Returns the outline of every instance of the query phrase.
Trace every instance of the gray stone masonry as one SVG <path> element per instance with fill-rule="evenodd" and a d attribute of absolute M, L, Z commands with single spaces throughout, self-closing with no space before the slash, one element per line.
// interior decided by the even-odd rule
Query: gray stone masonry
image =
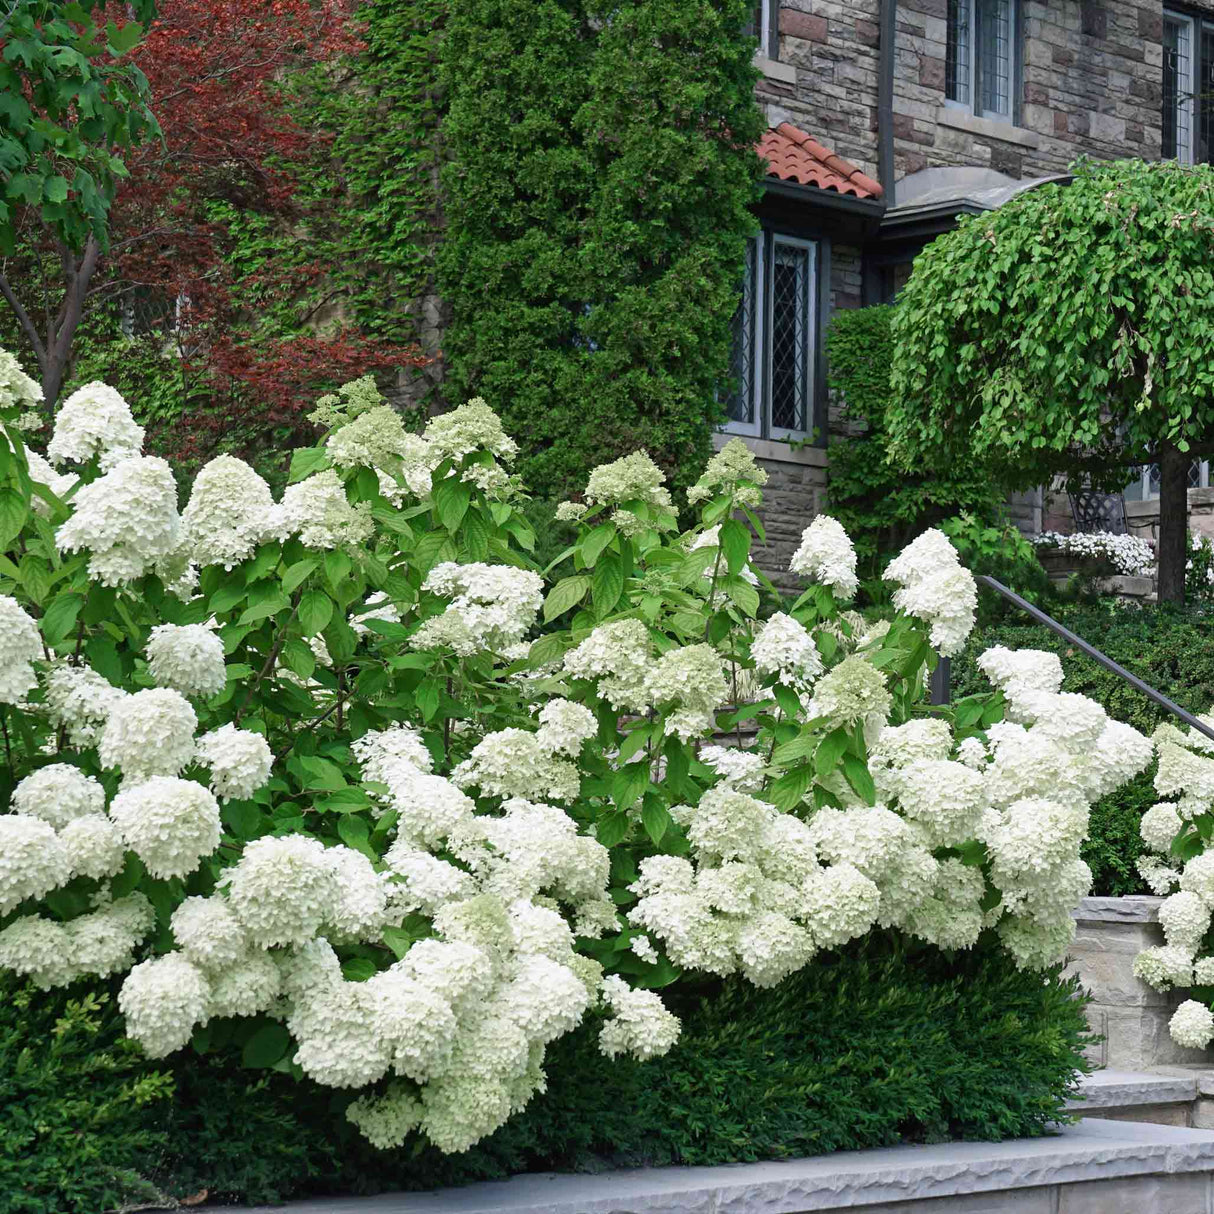
<path fill-rule="evenodd" d="M 953 1143 L 837 1153 L 808 1159 L 707 1168 L 640 1169 L 591 1175 L 541 1174 L 429 1193 L 315 1200 L 275 1208 L 285 1214 L 808 1214 L 860 1209 L 869 1214 L 1211 1214 L 1214 1133 L 1199 1129 L 1087 1119 L 1050 1137 L 997 1143 Z M 247 1214 L 272 1214 L 267 1206 Z"/>
<path fill-rule="evenodd" d="M 1087 1013 L 1092 1030 L 1105 1039 L 1091 1048 L 1090 1057 L 1097 1066 L 1123 1071 L 1141 1072 L 1175 1064 L 1210 1065 L 1210 1053 L 1175 1046 L 1168 1031 L 1169 1018 L 1185 996 L 1182 992 L 1158 993 L 1133 976 L 1133 958 L 1144 948 L 1165 943 L 1158 919 L 1159 897 L 1136 897 L 1084 899 L 1076 911 L 1077 935 L 1071 948 L 1068 972 L 1076 973 L 1093 997 Z"/>

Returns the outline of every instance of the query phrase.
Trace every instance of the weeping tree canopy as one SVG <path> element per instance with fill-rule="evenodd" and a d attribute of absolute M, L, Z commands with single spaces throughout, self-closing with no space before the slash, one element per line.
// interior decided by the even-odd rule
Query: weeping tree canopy
<path fill-rule="evenodd" d="M 1084 479 L 1096 487 L 1119 490 L 1130 478 L 1129 465 L 1159 462 L 1162 476 L 1159 551 L 1160 598 L 1183 599 L 1187 516 L 1187 473 L 1190 460 L 1214 450 L 1214 169 L 1129 160 L 1079 164 L 1070 185 L 1050 184 L 1025 193 L 993 212 L 964 219 L 920 254 L 895 315 L 891 407 L 887 416 L 891 458 L 903 467 L 946 466 L 958 459 L 980 461 L 1010 483 L 1028 488 L 1062 472 L 1073 486 Z"/>

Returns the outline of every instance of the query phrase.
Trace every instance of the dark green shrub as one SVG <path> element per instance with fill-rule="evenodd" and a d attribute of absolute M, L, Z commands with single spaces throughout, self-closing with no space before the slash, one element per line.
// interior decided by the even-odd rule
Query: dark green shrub
<path fill-rule="evenodd" d="M 643 446 L 680 486 L 694 479 L 708 455 L 719 390 L 727 379 L 733 315 L 740 296 L 746 238 L 757 226 L 748 208 L 759 194 L 760 163 L 754 149 L 764 122 L 754 98 L 753 38 L 744 31 L 753 7 L 743 0 L 463 0 L 451 9 L 440 53 L 448 107 L 442 130 L 449 161 L 442 177 L 447 228 L 437 256 L 438 285 L 453 314 L 443 340 L 448 401 L 482 394 L 524 445 L 519 467 L 525 480 L 556 498 L 582 487 L 589 468 Z"/>
<path fill-rule="evenodd" d="M 668 1057 L 648 1063 L 605 1059 L 598 1053 L 596 1023 L 560 1040 L 548 1054 L 549 1090 L 497 1133 L 463 1156 L 443 1156 L 429 1147 L 382 1153 L 369 1146 L 343 1118 L 344 1097 L 274 1075 L 254 1086 L 235 1066 L 184 1056 L 177 1069 L 179 1092 L 172 1132 L 174 1192 L 209 1188 L 213 1199 L 275 1200 L 298 1194 L 428 1188 L 537 1170 L 594 1170 L 612 1166 L 719 1163 L 787 1157 L 945 1138 L 986 1139 L 1040 1135 L 1059 1117 L 1083 1060 L 1086 1028 L 1074 980 L 1018 970 L 993 944 L 950 956 L 889 937 L 823 956 L 771 991 L 733 980 L 672 996 L 685 1023 L 682 1041 Z"/>
<path fill-rule="evenodd" d="M 47 994 L 8 976 L 0 978 L 0 1210 L 5 1214 L 99 1214 L 123 1203 L 157 1198 L 157 1189 L 145 1178 L 166 1147 L 167 1102 L 174 1091 L 170 1074 L 147 1063 L 138 1047 L 125 1038 L 110 990 L 78 988 Z"/>
<path fill-rule="evenodd" d="M 1214 703 L 1214 648 L 1209 641 L 1210 618 L 1197 610 L 1122 605 L 1106 602 L 1048 608 L 1056 619 L 1105 654 L 1191 712 L 1207 712 Z M 1044 627 L 1013 613 L 997 626 L 976 627 L 964 651 L 952 663 L 952 696 L 957 698 L 990 688 L 975 661 L 991 645 L 1049 650 L 1062 656 L 1065 676 L 1062 690 L 1084 694 L 1100 702 L 1112 718 L 1125 721 L 1149 735 L 1160 722 L 1174 718 L 1137 691 Z M 1093 894 L 1114 895 L 1148 892 L 1134 865 L 1144 849 L 1137 828 L 1142 813 L 1159 799 L 1152 786 L 1153 768 L 1096 804 L 1083 857 L 1093 870 Z"/>
<path fill-rule="evenodd" d="M 999 517 L 1006 489 L 973 461 L 958 461 L 941 468 L 909 473 L 889 463 L 885 419 L 892 402 L 889 373 L 895 351 L 891 328 L 895 306 L 879 305 L 838 312 L 833 316 L 827 338 L 831 385 L 837 393 L 852 436 L 831 446 L 830 511 L 844 525 L 856 546 L 862 574 L 875 596 L 881 593 L 877 580 L 882 564 L 928 527 L 957 514 L 971 513 L 974 522 L 952 538 L 960 545 L 970 538 L 972 547 L 982 547 L 981 536 Z M 985 550 L 977 554 L 988 564 L 1000 564 Z M 998 527 L 985 543 L 997 548 Z M 1004 566 L 977 569 L 999 575 Z M 974 552 L 964 552 L 967 562 L 973 567 Z"/>

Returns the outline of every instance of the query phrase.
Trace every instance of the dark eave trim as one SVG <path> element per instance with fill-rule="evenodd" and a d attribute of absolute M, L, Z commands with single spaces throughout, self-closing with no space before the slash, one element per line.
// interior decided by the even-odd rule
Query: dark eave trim
<path fill-rule="evenodd" d="M 877 128 L 878 140 L 878 179 L 884 190 L 884 198 L 888 207 L 896 206 L 896 194 L 893 119 L 894 67 L 896 15 L 896 0 L 880 0 L 879 21 L 878 100 Z"/>
<path fill-rule="evenodd" d="M 773 177 L 766 177 L 763 182 L 766 193 L 803 202 L 816 206 L 879 221 L 886 211 L 886 204 L 880 199 L 866 199 L 795 182 L 784 181 Z"/>

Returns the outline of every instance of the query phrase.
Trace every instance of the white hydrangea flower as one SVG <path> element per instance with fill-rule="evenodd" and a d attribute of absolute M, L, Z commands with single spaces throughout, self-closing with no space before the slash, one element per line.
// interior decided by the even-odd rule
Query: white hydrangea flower
<path fill-rule="evenodd" d="M 272 770 L 273 756 L 266 739 L 259 733 L 240 729 L 230 722 L 215 730 L 207 733 L 198 739 L 196 748 L 197 760 L 211 769 L 211 789 L 220 800 L 248 800 L 268 781 Z"/>
<path fill-rule="evenodd" d="M 495 977 L 493 961 L 485 951 L 467 942 L 429 938 L 414 943 L 394 969 L 417 982 L 421 987 L 434 993 L 461 1015 L 465 1015 L 482 1003 L 494 983 Z"/>
<path fill-rule="evenodd" d="M 823 663 L 812 635 L 797 621 L 785 613 L 777 612 L 761 626 L 751 646 L 751 655 L 760 674 L 780 676 L 781 680 L 797 691 L 808 690 L 823 671 Z"/>
<path fill-rule="evenodd" d="M 886 568 L 883 578 L 900 584 L 893 597 L 894 606 L 899 610 L 916 617 L 929 625 L 931 645 L 943 656 L 950 656 L 960 651 L 973 626 L 977 602 L 976 584 L 971 574 L 960 565 L 956 551 L 944 533 L 930 528 L 909 545 Z"/>
<path fill-rule="evenodd" d="M 892 698 L 887 688 L 885 676 L 862 655 L 853 655 L 846 658 L 820 678 L 814 688 L 812 699 L 806 709 L 807 717 L 823 719 L 829 727 L 848 726 L 859 721 L 874 721 L 883 726 L 892 705 Z"/>
<path fill-rule="evenodd" d="M 389 774 L 397 762 L 402 761 L 423 772 L 432 772 L 433 759 L 420 734 L 408 725 L 396 725 L 387 729 L 370 731 L 352 743 L 353 756 L 361 766 L 364 780 L 390 784 Z"/>
<path fill-rule="evenodd" d="M 958 846 L 975 836 L 986 803 L 984 777 L 962 764 L 946 760 L 919 760 L 899 769 L 895 783 L 900 807 L 905 815 L 925 827 L 930 833 L 934 846 Z"/>
<path fill-rule="evenodd" d="M 646 690 L 646 677 L 653 663 L 653 644 L 646 626 L 641 620 L 629 619 L 598 625 L 587 638 L 563 656 L 563 669 L 576 678 L 599 679 L 598 694 L 617 709 L 641 711 L 650 706 Z"/>
<path fill-rule="evenodd" d="M 126 697 L 127 693 L 115 687 L 89 667 L 58 664 L 50 669 L 44 679 L 44 696 L 51 724 L 56 728 L 64 730 L 71 745 L 82 750 L 97 745 L 110 712 L 114 705 Z"/>
<path fill-rule="evenodd" d="M 1183 988 L 1193 985 L 1193 950 L 1170 944 L 1143 949 L 1134 959 L 1133 972 L 1135 976 L 1156 990 L 1166 991 L 1174 987 Z"/>
<path fill-rule="evenodd" d="M 207 1017 L 253 1016 L 271 1009 L 280 995 L 281 987 L 280 971 L 271 957 L 263 952 L 249 952 L 239 957 L 236 961 L 210 976 L 210 995 L 207 1007 Z"/>
<path fill-rule="evenodd" d="M 786 915 L 775 911 L 763 911 L 750 918 L 740 927 L 737 945 L 743 975 L 756 986 L 762 988 L 773 987 L 804 966 L 817 951 L 813 935 Z"/>
<path fill-rule="evenodd" d="M 217 973 L 230 969 L 249 952 L 249 942 L 244 930 L 224 899 L 216 896 L 206 897 L 194 896 L 185 899 L 175 910 L 170 921 L 171 930 L 182 954 L 193 964 L 206 971 Z"/>
<path fill-rule="evenodd" d="M 425 649 L 449 646 L 464 657 L 487 649 L 499 652 L 519 642 L 534 624 L 543 601 L 543 579 L 530 570 L 479 563 L 459 564 L 445 561 L 432 569 L 423 583 L 422 590 L 453 599 L 443 614 L 425 621 L 409 641 L 414 648 Z"/>
<path fill-rule="evenodd" d="M 549 701 L 539 713 L 540 728 L 537 734 L 537 741 L 542 748 L 554 754 L 561 753 L 576 758 L 580 752 L 583 742 L 596 735 L 598 726 L 594 714 L 584 706 L 563 698 L 556 698 Z"/>
<path fill-rule="evenodd" d="M 161 624 L 152 629 L 146 648 L 149 671 L 154 682 L 159 686 L 173 689 L 185 696 L 211 697 L 223 690 L 226 684 L 223 642 L 210 627 L 198 624 L 183 625 Z"/>
<path fill-rule="evenodd" d="M 346 496 L 344 485 L 335 471 L 326 468 L 285 489 L 280 509 L 283 526 L 288 534 L 298 534 L 300 541 L 307 547 L 322 549 L 340 549 L 357 547 L 370 537 L 374 530 L 368 501 L 351 505 Z"/>
<path fill-rule="evenodd" d="M 633 938 L 629 944 L 630 951 L 640 959 L 652 964 L 659 963 L 659 955 L 651 940 L 646 935 L 640 935 Z"/>
<path fill-rule="evenodd" d="M 50 462 L 57 465 L 68 461 L 84 463 L 98 456 L 101 471 L 107 471 L 123 461 L 140 455 L 146 433 L 134 420 L 129 405 L 116 390 L 95 380 L 72 393 L 56 412 L 53 433 L 46 453 Z"/>
<path fill-rule="evenodd" d="M 717 651 L 710 645 L 701 643 L 673 649 L 663 654 L 647 674 L 644 685 L 646 698 L 655 705 L 666 705 L 673 708 L 666 719 L 664 729 L 667 734 L 678 734 L 685 742 L 713 728 L 713 713 L 724 703 L 729 691 L 729 685 L 723 663 Z"/>
<path fill-rule="evenodd" d="M 426 914 L 434 914 L 444 903 L 469 897 L 475 893 L 475 883 L 468 873 L 448 862 L 415 847 L 410 839 L 402 837 L 395 841 L 384 856 L 384 862 L 389 871 L 403 878 L 403 884 L 389 890 L 389 899 L 404 915 L 419 910 Z"/>
<path fill-rule="evenodd" d="M 1170 864 L 1153 855 L 1144 855 L 1139 857 L 1136 863 L 1136 869 L 1152 893 L 1157 896 L 1166 896 L 1176 886 L 1181 874 Z"/>
<path fill-rule="evenodd" d="M 170 953 L 141 963 L 132 969 L 123 983 L 118 1000 L 119 1009 L 125 1017 L 127 1034 L 139 1043 L 149 1058 L 158 1060 L 185 1046 L 192 1036 L 195 1026 L 206 1019 L 211 988 L 206 976 L 179 953 Z"/>
<path fill-rule="evenodd" d="M 1168 945 L 1179 947 L 1191 953 L 1196 951 L 1211 923 L 1211 907 L 1196 893 L 1184 889 L 1165 898 L 1159 909 L 1159 921 L 1163 929 Z"/>
<path fill-rule="evenodd" d="M 100 880 L 121 872 L 125 864 L 126 847 L 121 834 L 114 822 L 102 813 L 91 813 L 71 820 L 60 828 L 59 837 L 66 851 L 70 867 L 74 874 Z"/>
<path fill-rule="evenodd" d="M 600 1032 L 599 1043 L 601 1052 L 611 1059 L 624 1052 L 643 1061 L 668 1053 L 677 1041 L 681 1030 L 681 1021 L 664 1007 L 659 996 L 655 992 L 630 989 L 618 975 L 610 975 L 603 980 L 602 995 L 612 1014 Z"/>
<path fill-rule="evenodd" d="M 68 951 L 80 975 L 103 977 L 129 969 L 134 963 L 135 951 L 151 932 L 156 923 L 155 909 L 143 894 L 136 892 L 123 898 L 106 903 L 91 913 L 80 916 L 66 924 Z"/>
<path fill-rule="evenodd" d="M 1173 802 L 1159 802 L 1149 808 L 1143 815 L 1140 821 L 1140 833 L 1143 840 L 1150 849 L 1163 855 L 1168 855 L 1173 840 L 1183 828 L 1183 822 Z"/>
<path fill-rule="evenodd" d="M 17 783 L 12 794 L 12 807 L 17 813 L 39 818 L 59 831 L 75 818 L 105 813 L 105 793 L 99 782 L 76 767 L 66 763 L 54 763 L 35 771 Z"/>
<path fill-rule="evenodd" d="M 803 907 L 802 917 L 819 948 L 834 948 L 869 931 L 876 922 L 881 898 L 877 885 L 851 864 L 844 862 L 824 867 L 805 879 L 802 888 Z"/>
<path fill-rule="evenodd" d="M 31 663 L 43 656 L 41 637 L 36 623 L 12 596 L 0 595 L 0 703 L 17 704 L 23 701 L 26 695 L 38 682 Z"/>
<path fill-rule="evenodd" d="M 1186 1000 L 1177 1008 L 1169 1024 L 1170 1035 L 1177 1044 L 1185 1048 L 1204 1050 L 1214 1038 L 1214 1016 L 1209 1007 L 1195 1000 Z"/>
<path fill-rule="evenodd" d="M 162 878 L 183 877 L 194 871 L 202 859 L 214 852 L 220 842 L 221 826 L 218 802 L 208 789 L 196 783 L 170 776 L 153 776 L 142 783 L 125 787 L 110 804 L 110 813 L 129 849 L 136 853 L 152 876 Z"/>
<path fill-rule="evenodd" d="M 485 450 L 508 463 L 518 451 L 517 443 L 504 432 L 500 419 L 482 398 L 477 397 L 456 408 L 431 419 L 425 429 L 423 436 L 429 447 L 436 467 L 444 459 L 459 460 L 475 451 Z"/>
<path fill-rule="evenodd" d="M 313 939 L 332 911 L 337 895 L 334 869 L 321 842 L 298 834 L 279 837 L 262 837 L 247 844 L 239 862 L 224 875 L 230 908 L 256 947 L 267 948 L 287 944 L 303 945 Z"/>
<path fill-rule="evenodd" d="M 1015 699 L 1029 691 L 1060 692 L 1063 680 L 1063 671 L 1061 661 L 1057 654 L 1034 650 L 1011 650 L 1003 646 L 993 646 L 982 653 L 976 663 L 992 684 Z"/>
<path fill-rule="evenodd" d="M 855 595 L 858 585 L 856 552 L 843 526 L 830 516 L 818 514 L 804 531 L 800 545 L 790 562 L 790 570 L 828 587 L 842 599 L 850 599 Z"/>
<path fill-rule="evenodd" d="M 334 939 L 375 941 L 379 939 L 384 927 L 389 926 L 387 880 L 378 875 L 366 855 L 343 845 L 337 845 L 326 850 L 325 857 L 333 872 L 334 897 L 326 918 L 326 926 L 330 928 Z"/>
<path fill-rule="evenodd" d="M 1199 957 L 1194 961 L 1193 978 L 1195 985 L 1214 985 L 1214 956 Z"/>
<path fill-rule="evenodd" d="M 389 789 L 388 803 L 398 812 L 398 833 L 412 845 L 419 843 L 430 847 L 450 836 L 470 821 L 475 811 L 475 803 L 449 779 L 421 771 L 404 759 L 390 765 L 382 774 Z"/>
<path fill-rule="evenodd" d="M 761 788 L 766 764 L 761 754 L 723 746 L 711 745 L 702 748 L 699 755 L 700 761 L 715 771 L 724 784 L 743 792 L 756 792 Z"/>
<path fill-rule="evenodd" d="M 0 815 L 0 915 L 5 915 L 27 899 L 37 899 L 71 880 L 71 867 L 67 851 L 52 826 L 41 819 L 18 813 Z"/>
<path fill-rule="evenodd" d="M 390 1150 L 401 1146 L 409 1135 L 420 1125 L 425 1106 L 402 1084 L 392 1084 L 381 1094 L 371 1094 L 359 1097 L 347 1107 L 346 1117 L 372 1145 L 381 1150 Z"/>
<path fill-rule="evenodd" d="M 43 991 L 67 985 L 79 976 L 70 939 L 64 924 L 36 915 L 30 915 L 16 918 L 0 932 L 0 966 L 30 979 Z"/>
<path fill-rule="evenodd" d="M 123 460 L 95 482 L 81 486 L 73 500 L 74 514 L 56 530 L 56 545 L 61 552 L 89 551 L 89 576 L 106 586 L 123 586 L 152 571 L 175 556 L 183 540 L 180 516 L 177 512 L 177 492 L 171 468 L 162 458 L 136 457 Z"/>
<path fill-rule="evenodd" d="M 0 349 L 0 407 L 32 407 L 44 402 L 44 395 L 41 386 L 24 372 L 18 359 L 8 351 Z"/>
<path fill-rule="evenodd" d="M 387 1073 L 392 1061 L 392 1043 L 376 1035 L 373 1030 L 377 1008 L 376 992 L 368 983 L 341 982 L 306 991 L 293 1005 L 286 1025 L 299 1044 L 294 1060 L 311 1079 L 326 1086 L 341 1088 L 359 1088 L 375 1082 Z"/>
<path fill-rule="evenodd" d="M 156 776 L 175 776 L 192 761 L 195 753 L 194 731 L 197 727 L 197 717 L 189 702 L 178 692 L 165 687 L 141 690 L 112 703 L 97 745 L 99 759 L 104 768 L 119 768 L 127 782 L 137 782 Z"/>
<path fill-rule="evenodd" d="M 731 494 L 739 505 L 755 507 L 761 504 L 762 496 L 759 488 L 768 482 L 768 474 L 757 462 L 752 452 L 740 438 L 732 438 L 709 460 L 704 473 L 687 494 L 688 505 L 693 506 L 712 497 L 715 491 Z"/>
<path fill-rule="evenodd" d="M 996 929 L 1003 945 L 1020 969 L 1044 969 L 1064 958 L 1076 934 L 1076 923 L 1071 914 L 1067 913 L 1058 918 L 1042 920 L 1038 917 L 1009 914 L 1000 919 Z"/>
<path fill-rule="evenodd" d="M 665 476 L 645 451 L 637 451 L 612 462 L 597 466 L 590 474 L 584 494 L 585 501 L 592 506 L 621 506 L 638 501 L 661 513 L 672 513 L 674 508 L 669 492 L 665 487 Z"/>
<path fill-rule="evenodd" d="M 396 1072 L 421 1084 L 443 1073 L 449 1063 L 459 1027 L 451 1005 L 438 993 L 409 976 L 400 962 L 388 970 L 374 975 L 366 984 L 374 999 L 372 1010 L 372 1027 L 377 1037 L 389 1044 L 391 1065 Z"/>
<path fill-rule="evenodd" d="M 1179 883 L 1182 890 L 1194 892 L 1207 902 L 1214 906 L 1214 850 L 1198 854 L 1187 861 L 1180 876 Z"/>
<path fill-rule="evenodd" d="M 520 729 L 512 728 L 490 733 L 475 746 L 468 759 L 458 764 L 452 774 L 452 780 L 461 787 L 478 787 L 484 796 L 515 797 L 544 797 L 567 802 L 576 798 L 580 787 L 580 774 L 574 764 L 555 757 L 542 747 L 536 735 Z"/>
<path fill-rule="evenodd" d="M 199 566 L 222 565 L 229 570 L 249 558 L 260 544 L 269 540 L 285 538 L 287 524 L 264 479 L 248 464 L 230 455 L 220 455 L 204 466 L 195 478 L 189 501 L 182 516 L 183 530 L 191 557 Z"/>

